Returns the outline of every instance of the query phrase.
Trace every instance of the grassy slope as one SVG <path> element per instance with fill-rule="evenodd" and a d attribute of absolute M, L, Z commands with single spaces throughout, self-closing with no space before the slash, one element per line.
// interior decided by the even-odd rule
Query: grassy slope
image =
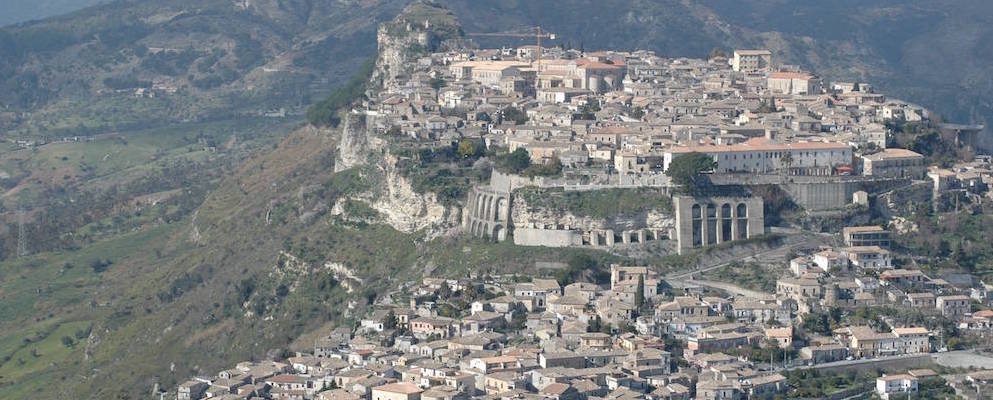
<path fill-rule="evenodd" d="M 375 49 L 375 24 L 394 16 L 403 0 L 376 0 L 355 4 L 330 1 L 305 1 L 290 6 L 274 1 L 258 1 L 246 10 L 234 3 L 203 0 L 123 1 L 90 8 L 67 15 L 0 29 L 0 129 L 6 135 L 52 137 L 137 129 L 164 123 L 213 120 L 281 108 L 296 112 L 352 73 Z M 121 86 L 107 84 L 109 78 L 127 82 L 162 83 L 179 89 L 177 94 L 158 93 L 154 98 L 133 98 L 135 83 Z M 160 54 L 148 49 L 171 49 Z"/>
<path fill-rule="evenodd" d="M 35 377 L 66 379 L 68 390 L 79 397 L 100 398 L 135 395 L 149 390 L 157 382 L 169 387 L 195 373 L 211 373 L 238 360 L 263 357 L 267 350 L 288 347 L 297 336 L 336 321 L 347 321 L 351 314 L 344 306 L 349 299 L 361 308 L 367 295 L 430 272 L 463 277 L 468 271 L 498 273 L 533 270 L 535 261 L 560 261 L 575 250 L 550 250 L 489 243 L 468 239 L 439 239 L 424 244 L 419 235 L 406 235 L 382 225 L 351 222 L 327 214 L 305 224 L 296 217 L 314 204 L 331 201 L 327 191 L 301 196 L 301 189 L 344 184 L 331 173 L 334 142 L 327 132 L 305 129 L 292 133 L 273 151 L 249 160 L 237 173 L 224 180 L 199 209 L 195 222 L 191 218 L 139 233 L 117 237 L 74 253 L 37 255 L 26 261 L 5 264 L 0 282 L 11 325 L 30 326 L 30 330 L 43 330 L 51 324 L 68 321 L 94 324 L 90 358 L 82 362 L 81 345 L 52 355 L 63 361 L 31 377 L 10 375 L 0 380 L 0 397 L 31 393 L 45 399 L 55 396 L 54 389 Z M 286 249 L 318 265 L 328 261 L 344 263 L 367 281 L 350 295 L 339 285 L 320 286 L 316 282 L 330 282 L 328 272 L 314 271 L 304 279 L 292 273 L 276 272 L 280 251 Z M 175 285 L 184 274 L 200 276 L 204 280 L 165 300 L 159 295 Z M 87 267 L 93 257 L 109 257 L 115 263 L 100 276 Z M 38 302 L 31 296 L 39 287 L 52 289 L 63 300 Z M 254 278 L 257 286 L 244 304 L 240 295 L 243 281 Z M 276 317 L 271 322 L 245 315 L 259 303 L 265 304 L 263 315 Z M 274 295 L 277 285 L 285 284 L 292 290 L 285 298 Z M 266 221 L 267 210 L 284 209 L 285 216 Z M 192 224 L 201 232 L 199 245 L 189 240 Z M 15 344 L 27 331 L 3 336 Z M 30 318 L 49 313 L 54 316 L 37 322 Z M 75 266 L 59 275 L 67 261 Z M 82 299 L 93 299 L 95 308 Z M 168 372 L 174 362 L 176 372 Z"/>

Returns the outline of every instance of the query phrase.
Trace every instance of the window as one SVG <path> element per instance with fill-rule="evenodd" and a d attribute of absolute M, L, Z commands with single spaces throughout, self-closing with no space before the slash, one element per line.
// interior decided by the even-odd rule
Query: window
<path fill-rule="evenodd" d="M 747 229 L 748 222 L 747 217 L 747 206 L 743 203 L 739 203 L 736 208 L 737 228 L 736 239 L 746 239 L 748 234 Z"/>
<path fill-rule="evenodd" d="M 701 208 L 698 204 L 694 204 L 691 209 L 692 225 L 692 246 L 697 247 L 702 245 L 702 217 Z"/>

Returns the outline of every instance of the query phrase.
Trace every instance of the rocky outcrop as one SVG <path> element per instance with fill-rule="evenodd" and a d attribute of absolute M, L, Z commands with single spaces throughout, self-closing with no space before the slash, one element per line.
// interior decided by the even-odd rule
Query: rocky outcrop
<path fill-rule="evenodd" d="M 371 152 L 371 134 L 368 130 L 366 124 L 366 116 L 358 112 L 351 112 L 346 114 L 342 127 L 341 138 L 339 145 L 339 156 L 335 164 L 335 172 L 339 172 L 356 166 L 365 163 Z"/>
<path fill-rule="evenodd" d="M 385 222 L 402 232 L 409 233 L 424 231 L 429 239 L 441 235 L 448 233 L 457 226 L 460 220 L 456 209 L 447 207 L 438 202 L 437 197 L 434 193 L 419 193 L 415 192 L 408 178 L 402 176 L 396 168 L 397 159 L 387 152 L 379 164 L 379 168 L 383 175 L 381 192 L 369 199 L 370 205 L 382 215 Z"/>
<path fill-rule="evenodd" d="M 353 200 L 362 201 L 378 212 L 381 221 L 404 233 L 424 232 L 428 239 L 457 232 L 460 219 L 459 209 L 441 204 L 434 193 L 417 193 L 408 178 L 402 175 L 396 167 L 397 160 L 389 153 L 386 140 L 378 136 L 371 127 L 371 117 L 360 111 L 351 111 L 345 116 L 335 166 L 336 172 L 364 166 L 367 173 L 376 175 L 377 184 L 372 190 L 353 196 Z M 452 12 L 432 1 L 418 0 L 412 3 L 394 20 L 380 26 L 377 35 L 379 50 L 376 66 L 370 81 L 369 90 L 382 90 L 387 88 L 426 52 L 437 50 L 443 41 L 461 36 L 461 29 Z M 331 212 L 339 214 L 343 211 L 339 203 Z"/>
<path fill-rule="evenodd" d="M 403 12 L 390 22 L 382 24 L 377 31 L 377 40 L 379 52 L 372 80 L 381 83 L 386 87 L 391 86 L 398 76 L 405 74 L 407 67 L 415 62 L 417 58 L 429 52 L 437 51 L 447 41 L 461 39 L 463 31 L 452 11 L 433 1 L 425 0 L 416 0 L 406 7 Z"/>

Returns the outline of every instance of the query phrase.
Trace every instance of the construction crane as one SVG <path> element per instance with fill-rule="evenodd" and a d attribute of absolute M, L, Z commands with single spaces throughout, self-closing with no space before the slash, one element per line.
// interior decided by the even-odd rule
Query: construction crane
<path fill-rule="evenodd" d="M 528 38 L 535 37 L 537 44 L 537 70 L 541 71 L 541 58 L 543 50 L 542 45 L 542 39 L 555 40 L 556 38 L 556 34 L 545 31 L 539 26 L 536 27 L 526 28 L 516 31 L 512 31 L 492 33 L 469 33 L 468 36 L 497 37 L 509 37 Z M 534 29 L 534 33 L 526 32 Z"/>

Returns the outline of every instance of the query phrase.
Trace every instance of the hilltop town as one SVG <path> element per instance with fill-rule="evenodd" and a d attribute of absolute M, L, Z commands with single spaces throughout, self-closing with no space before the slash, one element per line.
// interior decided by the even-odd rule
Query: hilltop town
<path fill-rule="evenodd" d="M 985 354 L 993 321 L 993 294 L 980 273 L 948 273 L 920 254 L 931 242 L 912 247 L 905 239 L 920 233 L 929 215 L 982 213 L 993 174 L 991 158 L 975 154 L 975 136 L 983 127 L 943 123 L 923 107 L 876 92 L 868 82 L 828 82 L 811 71 L 777 62 L 775 53 L 757 48 L 715 52 L 707 59 L 670 58 L 650 51 L 592 51 L 527 45 L 513 48 L 480 49 L 460 34 L 456 23 L 407 14 L 379 28 L 380 55 L 363 99 L 344 112 L 338 170 L 382 156 L 408 180 L 458 206 L 457 230 L 462 235 L 507 245 L 663 255 L 671 262 L 612 264 L 601 274 L 563 262 L 544 275 L 469 273 L 463 277 L 428 277 L 379 294 L 368 312 L 314 340 L 313 346 L 191 378 L 168 393 L 179 399 L 457 400 L 470 398 L 571 400 L 618 399 L 907 398 L 975 398 L 993 386 L 993 356 Z M 970 257 L 968 248 L 936 249 L 940 257 Z"/>

